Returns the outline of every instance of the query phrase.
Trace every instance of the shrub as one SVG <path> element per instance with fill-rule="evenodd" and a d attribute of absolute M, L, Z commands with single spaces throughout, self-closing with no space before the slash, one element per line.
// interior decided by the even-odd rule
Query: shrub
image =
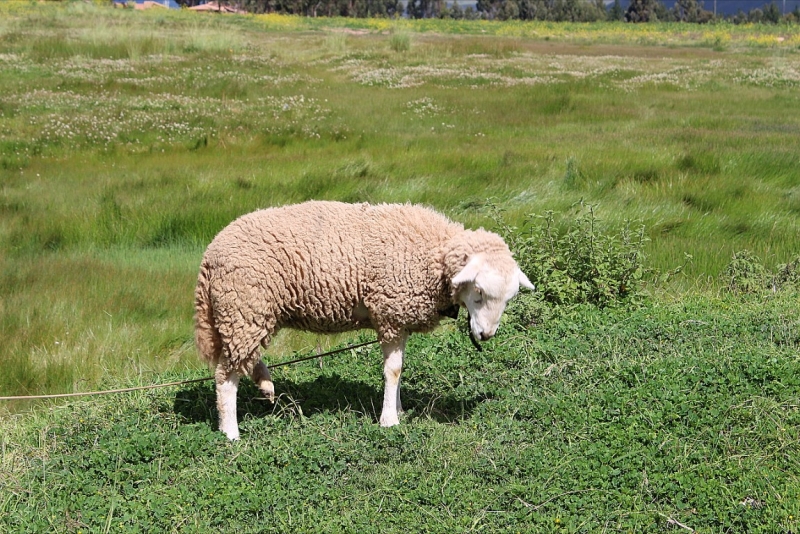
<path fill-rule="evenodd" d="M 520 266 L 537 288 L 537 292 L 546 302 L 557 305 L 588 303 L 602 308 L 637 295 L 646 273 L 643 248 L 647 240 L 643 226 L 633 231 L 628 221 L 617 235 L 602 232 L 593 209 L 590 205 L 562 230 L 557 228 L 553 211 L 549 211 L 540 216 L 535 215 L 528 218 L 522 229 L 506 225 L 496 216 L 500 232 L 514 252 Z"/>
<path fill-rule="evenodd" d="M 778 264 L 777 271 L 772 278 L 772 289 L 775 291 L 785 288 L 791 287 L 796 288 L 800 288 L 800 255 L 793 260 L 785 264 Z"/>
<path fill-rule="evenodd" d="M 749 250 L 744 250 L 734 253 L 732 259 L 726 267 L 725 272 L 728 281 L 727 286 L 728 290 L 735 293 L 744 293 L 757 292 L 765 288 L 769 277 L 766 269 L 759 258 Z"/>
<path fill-rule="evenodd" d="M 800 256 L 785 264 L 779 264 L 774 272 L 765 267 L 760 258 L 748 250 L 735 252 L 725 271 L 725 275 L 727 279 L 727 288 L 730 292 L 739 294 L 750 293 L 777 292 L 785 289 L 800 288 Z"/>

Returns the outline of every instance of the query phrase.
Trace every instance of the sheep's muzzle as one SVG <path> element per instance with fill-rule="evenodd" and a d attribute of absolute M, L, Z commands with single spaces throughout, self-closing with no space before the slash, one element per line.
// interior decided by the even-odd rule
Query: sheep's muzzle
<path fill-rule="evenodd" d="M 471 318 L 469 313 L 467 313 L 467 329 L 469 333 L 469 337 L 473 345 L 479 353 L 483 351 L 482 346 L 478 342 L 475 337 L 472 331 L 471 324 Z"/>

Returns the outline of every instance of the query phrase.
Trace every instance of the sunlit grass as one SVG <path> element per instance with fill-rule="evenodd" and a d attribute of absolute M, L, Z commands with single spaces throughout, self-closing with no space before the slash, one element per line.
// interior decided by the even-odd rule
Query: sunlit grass
<path fill-rule="evenodd" d="M 306 18 L 277 16 L 210 16 L 190 12 L 117 10 L 84 2 L 35 4 L 0 0 L 0 380 L 0 395 L 81 391 L 209 376 L 193 345 L 193 289 L 201 256 L 212 236 L 233 219 L 251 210 L 312 199 L 427 203 L 471 227 L 494 227 L 497 213 L 511 226 L 553 210 L 553 229 L 563 231 L 590 204 L 597 237 L 645 225 L 647 266 L 655 272 L 633 307 L 547 306 L 527 292 L 511 302 L 498 335 L 478 354 L 450 320 L 433 335 L 411 336 L 403 378 L 405 419 L 395 430 L 376 426 L 382 391 L 379 349 L 372 347 L 275 371 L 278 404 L 266 404 L 249 380 L 243 380 L 239 397 L 243 442 L 230 445 L 217 430 L 211 383 L 70 402 L 0 404 L 0 528 L 12 532 L 165 530 L 262 532 L 411 530 L 416 531 L 658 531 L 682 525 L 702 531 L 791 532 L 798 526 L 797 291 L 732 295 L 726 267 L 734 253 L 747 248 L 769 270 L 798 256 L 800 228 L 800 99 L 800 56 L 796 26 L 564 24 Z M 327 348 L 352 338 L 282 330 L 265 353 L 270 364 Z"/>
<path fill-rule="evenodd" d="M 176 525 L 202 532 L 232 527 L 243 532 L 263 532 L 264 509 L 269 511 L 270 524 L 297 531 L 385 531 L 388 522 L 413 531 L 457 532 L 475 526 L 491 532 L 614 531 L 655 532 L 675 529 L 671 521 L 707 531 L 788 532 L 797 528 L 800 413 L 796 402 L 799 320 L 793 310 L 796 294 L 748 299 L 693 296 L 647 303 L 635 309 L 572 308 L 554 312 L 537 327 L 508 326 L 478 354 L 461 335 L 448 332 L 412 337 L 403 378 L 404 419 L 391 430 L 377 427 L 381 391 L 380 354 L 376 347 L 277 370 L 274 375 L 280 396 L 275 407 L 261 400 L 254 386 L 243 380 L 239 400 L 242 441 L 230 444 L 215 428 L 213 385 L 209 382 L 159 390 L 78 400 L 28 415 L 0 419 L 0 499 L 0 526 L 9 531 L 67 530 L 68 520 L 78 517 L 84 530 L 168 530 Z M 163 379 L 203 376 L 196 372 L 162 375 Z"/>
<path fill-rule="evenodd" d="M 693 256 L 676 288 L 717 287 L 716 279 L 736 250 L 751 249 L 772 266 L 796 256 L 800 201 L 796 139 L 800 127 L 797 96 L 800 74 L 793 27 L 518 23 L 324 19 L 276 16 L 210 17 L 189 12 L 116 10 L 81 3 L 37 5 L 9 1 L 0 7 L 0 97 L 0 259 L 3 263 L 0 318 L 13 371 L 0 380 L 11 392 L 80 389 L 109 377 L 194 365 L 191 344 L 191 295 L 200 254 L 218 230 L 246 211 L 315 198 L 363 202 L 418 202 L 432 205 L 470 226 L 492 226 L 492 205 L 513 225 L 549 210 L 568 220 L 579 205 L 592 204 L 605 231 L 615 232 L 629 220 L 644 224 L 651 240 L 646 251 L 652 268 L 667 272 Z M 277 341 L 274 353 L 316 345 L 318 338 L 289 334 Z"/>

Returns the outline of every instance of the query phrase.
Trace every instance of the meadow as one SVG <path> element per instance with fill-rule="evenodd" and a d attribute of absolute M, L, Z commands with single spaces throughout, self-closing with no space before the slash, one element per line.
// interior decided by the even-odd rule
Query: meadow
<path fill-rule="evenodd" d="M 232 219 L 254 209 L 310 199 L 425 203 L 468 225 L 503 231 L 542 291 L 515 301 L 497 338 L 476 354 L 456 322 L 447 322 L 433 335 L 412 337 L 404 379 L 405 418 L 397 429 L 376 426 L 382 379 L 377 348 L 277 371 L 278 404 L 265 404 L 248 381 L 240 393 L 241 443 L 230 444 L 217 431 L 211 383 L 113 397 L 53 403 L 0 403 L 0 532 L 184 532 L 603 531 L 796 532 L 800 527 L 800 317 L 797 298 L 800 216 L 800 31 L 797 26 L 567 24 L 446 21 L 312 19 L 276 16 L 218 16 L 161 10 L 131 11 L 84 3 L 35 3 L 0 2 L 0 363 L 0 395 L 62 393 L 207 376 L 193 346 L 192 299 L 198 264 L 207 242 Z M 265 353 L 270 362 L 348 342 L 350 336 L 323 338 L 285 331 Z M 593 281 L 619 281 L 618 258 L 636 258 L 624 275 L 631 290 L 582 299 L 583 285 L 564 275 L 571 261 Z M 587 243 L 606 245 L 608 255 L 574 256 Z"/>

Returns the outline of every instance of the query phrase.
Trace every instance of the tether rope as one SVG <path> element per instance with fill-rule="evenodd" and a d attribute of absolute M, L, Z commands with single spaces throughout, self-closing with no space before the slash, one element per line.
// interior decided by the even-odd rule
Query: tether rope
<path fill-rule="evenodd" d="M 17 396 L 0 396 L 0 401 L 49 399 L 88 396 L 95 396 L 121 393 L 176 386 L 213 380 L 214 376 L 152 385 L 109 390 L 45 395 Z M 350 350 L 378 343 L 377 339 L 372 341 L 365 342 L 326 352 L 321 354 L 308 356 L 267 366 L 270 369 L 291 365 L 309 360 L 337 354 Z"/>

